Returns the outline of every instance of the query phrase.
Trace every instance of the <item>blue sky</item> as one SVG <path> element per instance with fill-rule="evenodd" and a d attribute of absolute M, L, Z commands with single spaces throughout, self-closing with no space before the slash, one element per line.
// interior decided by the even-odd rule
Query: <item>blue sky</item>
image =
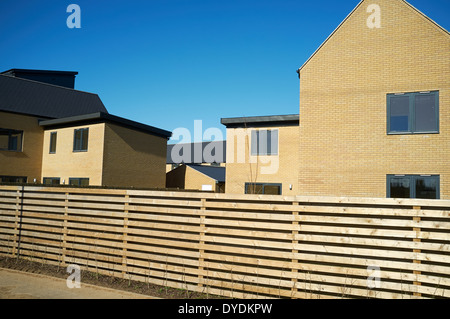
<path fill-rule="evenodd" d="M 219 118 L 230 117 L 299 113 L 299 82 L 296 71 L 350 12 L 360 0 L 329 0 L 313 1 L 291 0 L 150 0 L 142 1 L 44 0 L 38 1 L 0 0 L 0 71 L 16 68 L 23 68 L 78 71 L 76 89 L 98 94 L 110 113 L 171 131 L 179 127 L 184 127 L 194 132 L 194 120 L 202 120 L 203 130 L 213 126 L 219 128 L 226 134 Z M 450 0 L 409 0 L 410 3 L 446 29 L 450 29 Z M 81 11 L 81 29 L 69 29 L 66 24 L 68 4 L 79 4 Z"/>

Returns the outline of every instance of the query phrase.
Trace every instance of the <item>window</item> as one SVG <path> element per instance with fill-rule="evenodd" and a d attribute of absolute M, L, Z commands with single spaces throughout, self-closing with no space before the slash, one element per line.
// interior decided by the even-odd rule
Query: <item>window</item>
<path fill-rule="evenodd" d="M 27 177 L 19 176 L 0 176 L 0 183 L 27 183 Z"/>
<path fill-rule="evenodd" d="M 52 154 L 56 153 L 56 148 L 57 136 L 57 132 L 52 132 L 50 135 L 50 146 L 49 153 Z"/>
<path fill-rule="evenodd" d="M 392 198 L 407 198 L 430 199 L 440 199 L 440 175 L 387 175 L 387 197 Z"/>
<path fill-rule="evenodd" d="M 12 151 L 21 152 L 22 150 L 23 131 L 7 129 L 0 129 L 0 150 L 7 151 Z"/>
<path fill-rule="evenodd" d="M 89 184 L 89 178 L 69 178 L 69 185 L 74 186 L 88 186 Z"/>
<path fill-rule="evenodd" d="M 388 134 L 427 133 L 439 133 L 439 91 L 433 91 L 431 92 L 420 92 L 412 93 L 390 94 L 387 95 L 387 111 L 388 119 L 387 128 Z"/>
<path fill-rule="evenodd" d="M 74 132 L 74 141 L 73 150 L 74 152 L 78 152 L 87 151 L 88 149 L 88 142 L 89 128 L 84 128 L 82 129 L 75 129 Z"/>
<path fill-rule="evenodd" d="M 60 185 L 60 178 L 46 177 L 44 177 L 43 180 L 43 184 L 48 185 Z"/>
<path fill-rule="evenodd" d="M 245 183 L 245 193 L 248 194 L 260 194 L 277 195 L 281 195 L 282 185 L 282 184 L 261 183 Z"/>
<path fill-rule="evenodd" d="M 251 155 L 278 155 L 278 129 L 273 130 L 253 130 L 251 133 Z"/>

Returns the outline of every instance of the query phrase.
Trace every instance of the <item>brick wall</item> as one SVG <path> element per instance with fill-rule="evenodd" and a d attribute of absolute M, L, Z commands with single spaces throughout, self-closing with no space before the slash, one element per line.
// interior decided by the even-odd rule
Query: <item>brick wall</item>
<path fill-rule="evenodd" d="M 69 178 L 89 178 L 89 185 L 102 186 L 102 171 L 104 148 L 104 140 L 105 124 L 101 123 L 46 130 L 44 134 L 42 165 L 42 178 L 60 178 L 61 183 L 69 184 Z M 73 152 L 74 134 L 74 129 L 89 128 L 88 143 L 88 150 L 85 152 Z M 51 132 L 57 132 L 56 154 L 49 154 L 50 138 Z"/>
<path fill-rule="evenodd" d="M 35 178 L 37 182 L 41 181 L 42 144 L 43 142 L 43 130 L 38 124 L 38 118 L 36 117 L 5 112 L 0 112 L 0 128 L 5 129 L 23 130 L 23 145 L 22 152 L 8 151 L 0 151 L 0 175 L 13 176 L 25 176 L 28 178 L 28 182 L 33 182 Z"/>
<path fill-rule="evenodd" d="M 127 128 L 113 124 L 107 123 L 105 126 L 105 141 L 103 167 L 103 185 L 110 186 L 127 186 L 153 188 L 165 188 L 166 168 L 167 139 L 165 138 Z"/>
<path fill-rule="evenodd" d="M 438 27 L 401 0 L 365 0 L 300 71 L 300 91 L 299 166 L 298 193 L 302 195 L 324 195 L 386 197 L 386 174 L 439 174 L 441 178 L 441 199 L 450 199 L 450 35 Z M 439 90 L 440 102 L 440 134 L 387 135 L 387 117 L 386 94 L 391 93 Z M 370 13 L 365 12 L 370 4 L 378 4 L 381 9 L 381 28 L 370 29 L 366 23 Z"/>
<path fill-rule="evenodd" d="M 295 195 L 298 191 L 297 187 L 298 175 L 297 153 L 298 145 L 298 126 L 284 126 L 280 127 L 266 126 L 268 127 L 248 128 L 227 128 L 227 135 L 226 183 L 225 187 L 226 193 L 245 194 L 245 182 L 262 183 L 282 183 L 282 195 Z M 251 131 L 262 129 L 279 129 L 278 155 L 264 156 L 250 156 L 250 149 Z M 289 189 L 292 184 L 292 190 Z"/>
<path fill-rule="evenodd" d="M 202 190 L 202 185 L 210 185 L 213 191 L 219 192 L 219 187 L 214 179 L 186 165 L 182 165 L 171 171 L 166 174 L 166 188 L 176 188 L 190 190 Z"/>

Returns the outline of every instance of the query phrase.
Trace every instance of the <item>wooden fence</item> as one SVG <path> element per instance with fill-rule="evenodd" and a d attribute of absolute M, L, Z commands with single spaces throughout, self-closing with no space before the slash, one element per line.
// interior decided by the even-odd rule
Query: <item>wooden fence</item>
<path fill-rule="evenodd" d="M 94 272 L 188 290 L 237 298 L 418 298 L 450 297 L 450 201 L 434 200 L 261 196 L 179 192 L 16 186 L 0 186 L 0 253 L 63 266 L 75 264 Z"/>

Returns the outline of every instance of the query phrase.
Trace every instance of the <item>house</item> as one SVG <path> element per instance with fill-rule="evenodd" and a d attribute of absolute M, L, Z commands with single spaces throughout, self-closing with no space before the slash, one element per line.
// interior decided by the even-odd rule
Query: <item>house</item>
<path fill-rule="evenodd" d="M 177 167 L 166 174 L 166 188 L 176 188 L 188 190 L 196 190 L 211 191 L 221 193 L 225 193 L 225 174 L 226 168 L 218 166 L 211 166 L 196 164 L 182 164 Z"/>
<path fill-rule="evenodd" d="M 171 132 L 109 114 L 98 95 L 73 89 L 76 72 L 13 69 L 3 72 L 0 77 L 0 182 L 8 182 L 107 186 L 165 188 L 165 169 L 167 141 L 171 137 Z"/>
<path fill-rule="evenodd" d="M 167 153 L 166 172 L 170 171 L 182 164 L 195 164 L 225 167 L 226 157 L 226 141 L 204 141 L 206 142 L 183 143 L 171 144 L 167 145 Z"/>
<path fill-rule="evenodd" d="M 226 126 L 227 141 L 226 166 L 226 193 L 245 194 L 259 194 L 294 195 L 298 193 L 298 168 L 297 164 L 298 146 L 299 114 L 291 115 L 262 116 L 248 117 L 222 118 L 221 123 Z"/>
<path fill-rule="evenodd" d="M 439 199 L 450 199 L 450 33 L 404 0 L 363 0 L 298 70 L 300 81 L 300 122 L 298 132 L 298 152 L 297 169 L 298 179 L 296 195 L 319 195 L 373 197 L 402 197 Z"/>
<path fill-rule="evenodd" d="M 205 190 L 217 192 L 225 192 L 225 175 L 226 153 L 226 141 L 207 141 L 205 142 L 185 143 L 171 144 L 167 146 L 166 183 L 166 188 L 173 188 L 195 190 Z"/>

